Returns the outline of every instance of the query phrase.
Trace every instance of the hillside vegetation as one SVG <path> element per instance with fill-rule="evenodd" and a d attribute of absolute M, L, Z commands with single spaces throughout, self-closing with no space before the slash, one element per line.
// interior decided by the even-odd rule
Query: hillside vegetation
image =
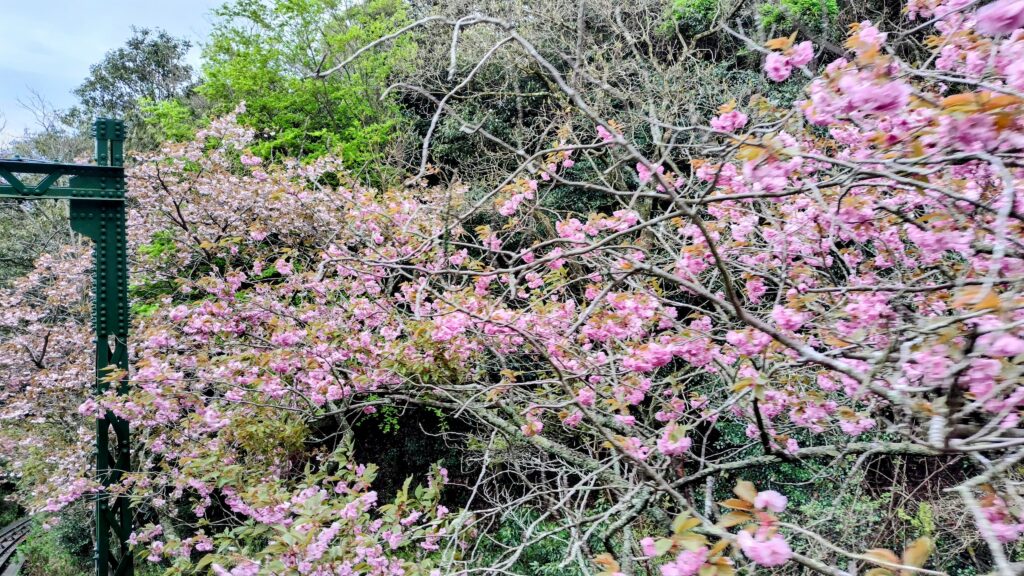
<path fill-rule="evenodd" d="M 109 412 L 130 422 L 135 466 L 121 482 L 136 512 L 133 545 L 141 574 L 440 576 L 482 574 L 535 576 L 930 575 L 1020 574 L 1024 569 L 1024 427 L 1024 1 L 911 0 L 906 4 L 836 0 L 502 0 L 234 0 L 220 7 L 198 71 L 183 64 L 188 42 L 147 29 L 96 65 L 77 93 L 82 101 L 14 144 L 13 152 L 65 160 L 88 155 L 88 119 L 110 114 L 127 119 L 132 331 L 129 394 L 92 396 L 89 245 L 68 230 L 61 204 L 0 203 L 0 472 L 9 500 L 34 513 L 38 525 L 24 548 L 27 574 L 77 575 L 90 572 L 93 418 Z"/>

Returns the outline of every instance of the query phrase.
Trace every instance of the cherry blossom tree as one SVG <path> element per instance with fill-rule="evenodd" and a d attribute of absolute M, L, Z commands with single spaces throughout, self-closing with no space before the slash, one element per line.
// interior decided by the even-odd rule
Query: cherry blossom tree
<path fill-rule="evenodd" d="M 725 104 L 706 125 L 673 124 L 633 111 L 620 119 L 596 113 L 587 97 L 605 88 L 579 64 L 577 83 L 507 22 L 481 15 L 421 21 L 414 26 L 449 27 L 455 56 L 463 38 L 494 39 L 491 49 L 437 105 L 423 144 L 421 168 L 403 187 L 372 191 L 349 180 L 337 159 L 272 164 L 250 154 L 255 135 L 228 116 L 187 142 L 140 159 L 130 176 L 136 336 L 130 395 L 89 398 L 81 359 L 83 268 L 81 258 L 41 259 L 36 272 L 5 295 L 4 330 L 19 334 L 6 345 L 4 412 L 0 432 L 10 474 L 21 474 L 40 506 L 52 511 L 90 492 L 84 432 L 54 439 L 55 430 L 84 430 L 83 419 L 46 410 L 75 403 L 82 418 L 111 409 L 139 430 L 138 468 L 124 479 L 146 524 L 134 539 L 141 555 L 178 571 L 226 574 L 509 574 L 530 544 L 554 537 L 565 542 L 564 568 L 577 574 L 729 575 L 741 567 L 833 574 L 941 574 L 925 566 L 937 542 L 929 536 L 865 550 L 832 543 L 778 491 L 749 481 L 754 469 L 782 462 L 797 465 L 896 456 L 965 462 L 967 472 L 944 486 L 943 497 L 959 499 L 964 522 L 956 527 L 985 547 L 986 568 L 1007 576 L 1022 570 L 1010 547 L 1024 534 L 1020 485 L 1024 287 L 1024 84 L 1024 4 L 1018 1 L 914 0 L 906 7 L 907 29 L 886 31 L 867 21 L 854 26 L 842 57 L 818 68 L 813 44 L 786 36 L 759 47 L 771 82 L 806 82 L 805 98 L 787 107 L 759 97 Z M 466 131 L 500 143 L 501 138 L 458 117 L 447 105 L 497 51 L 513 51 L 537 65 L 565 98 L 566 123 L 536 151 L 512 147 L 521 161 L 490 191 L 459 184 L 429 186 L 431 137 L 440 117 L 449 113 Z M 380 410 L 414 406 L 438 410 L 470 426 L 463 453 L 476 473 L 458 510 L 441 503 L 449 471 L 439 467 L 384 505 L 376 501 L 373 466 L 352 461 L 353 423 Z M 606 197 L 609 210 L 589 214 L 548 209 L 543 199 L 558 185 Z M 529 508 L 521 540 L 494 553 L 486 534 L 501 520 Z M 662 134 L 664 153 L 652 157 L 638 142 L 638 117 Z M 710 437 L 728 426 L 742 430 L 748 442 L 734 450 L 718 450 Z M 909 62 L 904 43 L 922 33 L 927 54 Z M 27 414 L 39 420 L 39 427 L 18 427 Z M 27 472 L 44 463 L 50 477 Z"/>

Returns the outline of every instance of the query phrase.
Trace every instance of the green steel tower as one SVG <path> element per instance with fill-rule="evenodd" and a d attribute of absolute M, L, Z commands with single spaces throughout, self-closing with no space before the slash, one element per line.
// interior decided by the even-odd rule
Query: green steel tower
<path fill-rule="evenodd" d="M 94 292 L 93 325 L 95 340 L 95 393 L 102 394 L 109 386 L 108 370 L 114 368 L 127 375 L 128 365 L 127 339 L 129 328 L 127 254 L 125 223 L 125 182 L 123 164 L 124 124 L 119 120 L 97 119 L 94 124 L 96 165 L 65 164 L 17 159 L 0 159 L 0 197 L 23 199 L 66 199 L 70 201 L 70 218 L 72 229 L 93 241 Z M 96 437 L 96 478 L 104 488 L 95 495 L 95 538 L 94 563 L 96 576 L 126 576 L 134 574 L 133 558 L 128 545 L 132 519 L 127 495 L 117 487 L 131 465 L 129 429 L 128 423 L 109 412 L 97 420 Z M 128 383 L 126 376 L 117 382 L 118 393 L 124 393 Z"/>

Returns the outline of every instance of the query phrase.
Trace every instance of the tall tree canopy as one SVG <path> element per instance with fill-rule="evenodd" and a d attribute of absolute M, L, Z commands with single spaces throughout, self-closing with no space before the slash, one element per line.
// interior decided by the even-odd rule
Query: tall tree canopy
<path fill-rule="evenodd" d="M 407 37 L 381 52 L 372 53 L 347 65 L 342 74 L 316 75 L 343 62 L 360 47 L 407 24 L 407 8 L 403 0 L 372 0 L 356 3 L 343 0 L 308 0 L 268 3 L 257 0 L 234 0 L 217 11 L 220 19 L 205 50 L 204 81 L 198 91 L 211 101 L 214 114 L 226 114 L 243 101 L 247 106 L 240 120 L 259 129 L 261 138 L 256 151 L 271 158 L 294 156 L 313 158 L 330 153 L 339 155 L 351 169 L 376 177 L 403 122 L 391 99 L 381 97 L 394 70 L 405 65 L 415 48 Z"/>
<path fill-rule="evenodd" d="M 87 118 L 98 116 L 107 116 L 133 119 L 142 100 L 155 102 L 184 97 L 196 81 L 193 68 L 184 61 L 193 44 L 189 40 L 173 37 L 165 31 L 145 28 L 133 28 L 132 35 L 123 46 L 108 52 L 100 62 L 91 66 L 89 75 L 73 93 L 79 98 L 80 114 Z"/>

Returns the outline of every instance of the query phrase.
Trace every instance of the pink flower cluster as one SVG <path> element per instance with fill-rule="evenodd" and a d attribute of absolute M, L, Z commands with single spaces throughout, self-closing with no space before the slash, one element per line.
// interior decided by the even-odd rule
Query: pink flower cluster
<path fill-rule="evenodd" d="M 783 52 L 772 51 L 766 56 L 764 69 L 769 78 L 777 82 L 782 82 L 789 78 L 794 67 L 801 67 L 810 62 L 814 55 L 814 49 L 812 43 L 808 41 L 804 41 Z"/>
<path fill-rule="evenodd" d="M 995 35 L 1011 34 L 1014 30 L 1024 27 L 1024 0 L 998 0 L 982 7 L 977 13 L 976 30 L 982 34 Z"/>
<path fill-rule="evenodd" d="M 754 533 L 745 530 L 737 534 L 736 540 L 742 552 L 752 561 L 761 566 L 770 567 L 779 566 L 789 561 L 792 557 L 793 553 L 788 543 L 779 533 L 773 533 L 772 529 L 761 527 Z"/>
<path fill-rule="evenodd" d="M 534 199 L 537 190 L 538 184 L 536 180 L 529 179 L 521 182 L 516 188 L 521 191 L 515 193 L 499 204 L 498 209 L 499 214 L 506 216 L 511 216 L 517 212 L 520 206 L 524 201 Z"/>
<path fill-rule="evenodd" d="M 672 421 L 666 426 L 658 440 L 656 446 L 659 452 L 667 456 L 679 456 L 686 453 L 692 445 L 692 440 L 685 435 L 685 430 Z"/>
<path fill-rule="evenodd" d="M 732 110 L 719 115 L 712 119 L 710 123 L 711 127 L 717 130 L 725 132 L 733 132 L 746 125 L 749 116 L 738 110 Z"/>
<path fill-rule="evenodd" d="M 659 567 L 661 576 L 693 576 L 697 574 L 706 561 L 708 556 L 709 550 L 705 547 L 701 547 L 695 550 L 680 552 L 674 560 Z"/>

